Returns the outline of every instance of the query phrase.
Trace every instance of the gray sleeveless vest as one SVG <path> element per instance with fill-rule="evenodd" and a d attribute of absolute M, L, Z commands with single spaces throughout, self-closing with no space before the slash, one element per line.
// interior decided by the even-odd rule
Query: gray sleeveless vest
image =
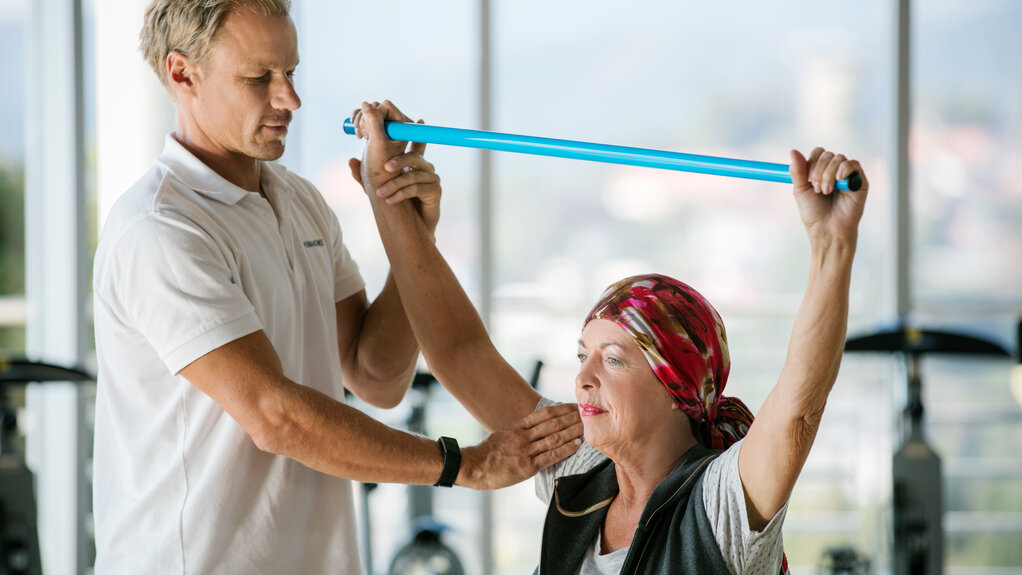
<path fill-rule="evenodd" d="M 730 575 L 713 535 L 703 504 L 701 477 L 707 466 L 720 452 L 697 445 L 686 453 L 669 476 L 657 486 L 643 512 L 624 563 L 622 574 L 697 575 Z M 583 557 L 602 525 L 611 502 L 618 492 L 614 463 L 609 460 L 582 474 L 563 477 L 557 480 L 544 527 L 540 563 L 534 575 L 573 575 L 579 567 Z"/>

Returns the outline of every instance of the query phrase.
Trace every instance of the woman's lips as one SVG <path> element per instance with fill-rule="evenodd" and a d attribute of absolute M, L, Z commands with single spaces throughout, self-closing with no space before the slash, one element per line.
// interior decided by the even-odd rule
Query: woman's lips
<path fill-rule="evenodd" d="M 587 403 L 583 403 L 579 405 L 580 413 L 581 417 L 590 417 L 600 415 L 608 412 L 603 409 Z"/>

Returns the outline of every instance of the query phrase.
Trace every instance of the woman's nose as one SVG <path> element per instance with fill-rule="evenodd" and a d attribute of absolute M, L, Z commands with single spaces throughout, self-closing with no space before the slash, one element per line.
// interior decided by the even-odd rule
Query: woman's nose
<path fill-rule="evenodd" d="M 590 389 L 599 386 L 599 382 L 593 371 L 591 364 L 591 360 L 588 359 L 583 362 L 576 377 L 576 386 L 581 389 Z"/>

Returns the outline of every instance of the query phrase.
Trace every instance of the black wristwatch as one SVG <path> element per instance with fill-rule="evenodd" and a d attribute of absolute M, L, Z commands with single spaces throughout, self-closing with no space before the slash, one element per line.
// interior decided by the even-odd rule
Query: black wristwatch
<path fill-rule="evenodd" d="M 461 454 L 459 446 L 456 440 L 450 437 L 443 436 L 437 440 L 443 459 L 443 468 L 439 480 L 433 485 L 441 487 L 452 487 L 458 475 L 461 462 Z"/>

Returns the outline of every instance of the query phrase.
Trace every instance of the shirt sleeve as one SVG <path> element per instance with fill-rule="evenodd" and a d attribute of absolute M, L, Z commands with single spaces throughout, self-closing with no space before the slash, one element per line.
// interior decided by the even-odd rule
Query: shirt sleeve
<path fill-rule="evenodd" d="M 606 459 L 605 455 L 589 444 L 583 439 L 583 443 L 575 453 L 561 461 L 539 471 L 534 478 L 536 495 L 544 504 L 549 505 L 553 492 L 555 480 L 560 477 L 584 473 Z M 536 410 L 559 403 L 544 397 L 537 403 Z"/>
<path fill-rule="evenodd" d="M 738 465 L 739 453 L 744 440 L 740 440 L 711 462 L 703 477 L 703 503 L 718 546 L 731 573 L 735 575 L 752 574 L 777 574 L 780 570 L 783 553 L 782 527 L 786 513 L 788 502 L 779 510 L 762 531 L 754 531 L 749 529 L 744 489 L 741 482 Z"/>
<path fill-rule="evenodd" d="M 158 212 L 146 215 L 129 226 L 113 246 L 97 283 L 97 288 L 124 325 L 141 333 L 172 373 L 176 373 L 193 361 L 218 347 L 263 328 L 251 303 L 232 273 L 226 254 L 210 235 L 185 217 L 171 213 Z"/>

